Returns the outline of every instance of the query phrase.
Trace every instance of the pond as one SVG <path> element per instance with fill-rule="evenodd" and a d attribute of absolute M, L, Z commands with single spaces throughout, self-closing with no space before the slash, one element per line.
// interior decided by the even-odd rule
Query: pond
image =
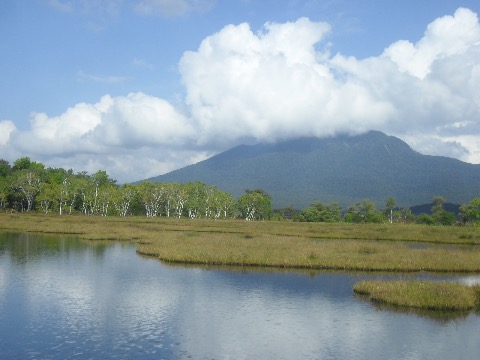
<path fill-rule="evenodd" d="M 474 312 L 455 314 L 420 313 L 380 307 L 353 295 L 352 284 L 367 278 L 425 276 L 421 275 L 326 272 L 292 272 L 277 270 L 208 268 L 165 265 L 157 260 L 136 255 L 134 244 L 115 242 L 92 242 L 75 239 L 23 234 L 0 234 L 0 359 L 331 359 L 477 359 L 480 352 L 480 315 Z M 476 277 L 464 277 L 470 282 Z"/>

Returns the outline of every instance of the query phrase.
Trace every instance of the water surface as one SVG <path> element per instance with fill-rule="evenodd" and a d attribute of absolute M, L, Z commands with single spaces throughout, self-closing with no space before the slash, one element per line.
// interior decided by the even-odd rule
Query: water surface
<path fill-rule="evenodd" d="M 135 254 L 135 244 L 112 242 L 89 242 L 71 238 L 44 237 L 30 234 L 0 234 L 0 359 L 137 359 L 431 359 L 477 359 L 480 352 L 480 316 L 474 312 L 437 317 L 430 313 L 403 312 L 389 308 L 380 308 L 352 294 L 353 284 L 366 278 L 424 276 L 420 275 L 393 275 L 329 272 L 293 272 L 253 269 L 228 269 L 172 266 Z M 468 281 L 475 280 L 476 276 L 468 276 Z"/>

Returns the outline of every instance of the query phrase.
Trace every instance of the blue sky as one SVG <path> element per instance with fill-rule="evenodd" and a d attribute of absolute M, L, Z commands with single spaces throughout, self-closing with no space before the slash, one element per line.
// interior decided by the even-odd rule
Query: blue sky
<path fill-rule="evenodd" d="M 104 169 L 120 181 L 132 181 L 160 174 L 205 158 L 243 142 L 274 141 L 301 136 L 332 136 L 339 133 L 355 134 L 375 129 L 400 137 L 420 152 L 455 157 L 464 161 L 480 163 L 480 101 L 474 90 L 480 90 L 480 58 L 479 1 L 428 0 L 416 1 L 344 0 L 69 0 L 1 0 L 0 8 L 0 157 L 12 161 L 21 156 L 28 156 L 49 166 L 71 168 L 76 171 Z"/>

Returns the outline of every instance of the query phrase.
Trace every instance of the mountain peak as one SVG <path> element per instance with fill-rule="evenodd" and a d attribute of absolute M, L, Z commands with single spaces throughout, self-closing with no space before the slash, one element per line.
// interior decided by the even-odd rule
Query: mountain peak
<path fill-rule="evenodd" d="M 478 185 L 480 181 L 480 165 L 467 164 L 455 159 L 423 155 L 411 149 L 409 145 L 397 138 L 378 131 L 371 131 L 360 135 L 352 136 L 344 135 L 326 138 L 301 138 L 273 143 L 262 143 L 254 145 L 240 145 L 196 164 L 150 179 L 155 182 L 186 182 L 201 181 L 209 185 L 215 185 L 237 197 L 242 195 L 247 188 L 261 188 L 271 195 L 274 207 L 293 206 L 297 208 L 304 208 L 314 201 L 330 202 L 337 201 L 344 207 L 368 198 L 382 208 L 386 199 L 391 196 L 395 198 L 399 207 L 430 202 L 433 196 L 442 195 L 450 202 L 465 203 L 478 195 Z"/>

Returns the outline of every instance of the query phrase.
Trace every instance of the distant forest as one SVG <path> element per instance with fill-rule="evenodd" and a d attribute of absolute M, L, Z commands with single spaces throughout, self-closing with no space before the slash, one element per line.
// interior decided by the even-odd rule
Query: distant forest
<path fill-rule="evenodd" d="M 461 204 L 458 215 L 445 209 L 446 199 L 441 196 L 434 196 L 430 210 L 415 216 L 410 208 L 397 209 L 395 199 L 391 197 L 385 199 L 385 209 L 378 209 L 374 202 L 367 199 L 343 209 L 335 202 L 326 204 L 314 199 L 309 207 L 301 210 L 290 207 L 281 209 L 272 209 L 272 199 L 263 189 L 247 189 L 244 194 L 236 199 L 229 193 L 199 181 L 186 183 L 163 183 L 146 181 L 136 185 L 130 184 L 119 185 L 102 170 L 90 175 L 85 172 L 74 173 L 71 169 L 49 168 L 25 156 L 16 160 L 11 166 L 7 160 L 0 160 L 0 209 L 6 212 L 24 212 L 35 211 L 47 214 L 54 213 L 61 215 L 70 214 L 82 214 L 88 216 L 132 216 L 222 219 L 271 220 L 283 220 L 309 222 L 391 223 L 407 223 L 413 222 L 434 225 L 451 225 L 457 223 L 469 223 L 480 224 L 480 198 L 476 197 L 467 204 Z"/>

